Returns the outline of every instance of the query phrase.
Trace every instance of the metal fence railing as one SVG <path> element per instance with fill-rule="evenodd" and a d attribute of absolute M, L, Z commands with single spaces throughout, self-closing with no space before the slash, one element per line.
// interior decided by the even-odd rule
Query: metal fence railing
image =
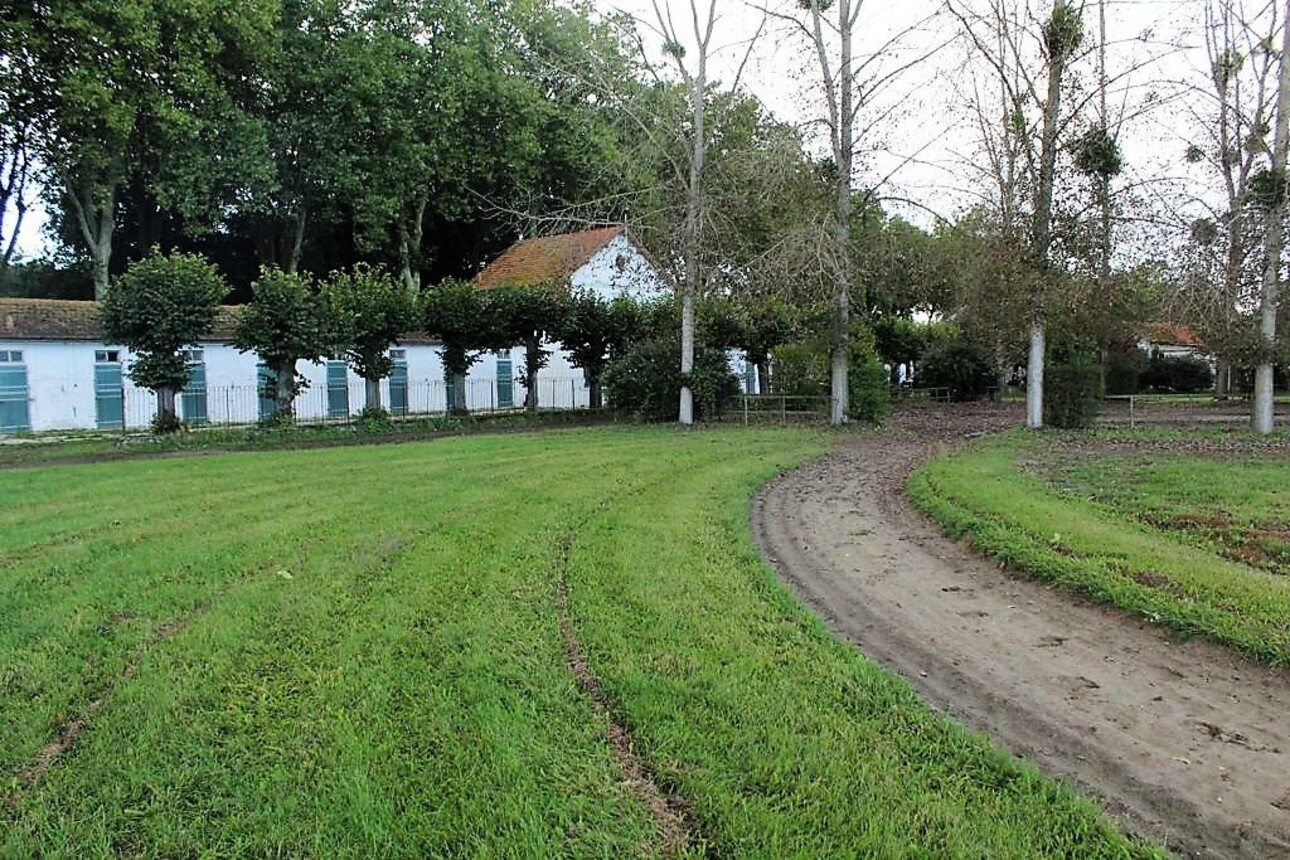
<path fill-rule="evenodd" d="M 473 413 L 515 412 L 525 409 L 528 389 L 518 381 L 508 384 L 489 379 L 466 379 L 463 391 L 454 391 L 448 382 L 436 380 L 417 380 L 404 383 L 383 381 L 381 406 L 396 417 L 431 416 L 462 408 Z M 273 415 L 275 401 L 254 385 L 237 386 L 209 386 L 185 391 L 175 399 L 180 419 L 191 426 L 234 426 L 254 424 Z M 310 386 L 297 394 L 293 406 L 297 422 L 313 424 L 351 423 L 366 406 L 366 384 L 360 380 L 343 385 L 323 384 Z M 153 391 L 126 385 L 114 407 L 101 398 L 97 410 L 104 415 L 110 407 L 116 417 L 109 423 L 98 422 L 103 429 L 146 429 L 153 423 L 157 409 L 157 398 Z M 581 378 L 540 379 L 537 387 L 538 409 L 590 409 L 590 395 Z M 453 402 L 464 394 L 464 404 Z"/>
<path fill-rule="evenodd" d="M 815 423 L 828 421 L 832 398 L 827 396 L 787 395 L 775 394 L 742 394 L 735 397 L 732 410 L 728 415 L 736 418 L 745 425 L 772 423 Z"/>
<path fill-rule="evenodd" d="M 1209 393 L 1183 395 L 1175 394 L 1153 394 L 1109 395 L 1104 398 L 1103 408 L 1098 418 L 1100 424 L 1135 428 L 1142 426 L 1210 427 L 1242 427 L 1249 423 L 1250 415 L 1250 402 L 1241 396 L 1218 398 Z M 1279 401 L 1274 405 L 1278 420 L 1284 420 L 1290 412 L 1290 404 Z"/>
<path fill-rule="evenodd" d="M 951 401 L 951 392 L 949 387 L 893 387 L 890 391 L 893 403 L 947 403 Z"/>

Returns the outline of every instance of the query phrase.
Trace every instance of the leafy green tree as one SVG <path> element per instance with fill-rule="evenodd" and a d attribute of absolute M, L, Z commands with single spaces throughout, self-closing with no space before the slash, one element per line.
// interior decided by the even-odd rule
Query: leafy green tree
<path fill-rule="evenodd" d="M 349 364 L 365 382 L 366 408 L 370 411 L 381 411 L 380 381 L 390 375 L 395 364 L 389 356 L 389 347 L 415 323 L 416 307 L 413 297 L 385 271 L 359 263 L 349 271 L 335 271 L 323 282 L 321 290 L 339 341 L 343 345 Z"/>
<path fill-rule="evenodd" d="M 544 347 L 554 336 L 560 325 L 566 304 L 564 295 L 551 286 L 531 286 L 527 287 L 504 287 L 487 291 L 483 296 L 488 315 L 496 329 L 496 336 L 502 348 L 506 346 L 521 345 L 525 348 L 525 365 L 523 382 L 526 387 L 526 409 L 534 412 L 538 406 L 538 373 L 549 361 L 551 350 Z"/>
<path fill-rule="evenodd" d="M 480 359 L 483 350 L 504 348 L 510 345 L 494 319 L 490 315 L 485 296 L 472 283 L 449 279 L 423 294 L 422 309 L 424 326 L 427 331 L 438 336 L 441 342 L 444 367 L 452 382 L 454 411 L 466 412 L 466 376 L 470 368 Z"/>
<path fill-rule="evenodd" d="M 642 311 L 639 305 L 629 297 L 621 296 L 606 300 L 589 291 L 576 291 L 564 300 L 560 316 L 552 333 L 569 356 L 572 365 L 585 371 L 589 389 L 589 404 L 592 409 L 603 408 L 603 375 L 609 363 L 624 353 L 633 336 L 642 327 Z"/>
<path fill-rule="evenodd" d="M 315 289 L 311 278 L 306 274 L 285 272 L 275 267 L 265 266 L 252 286 L 253 300 L 244 310 L 235 333 L 234 345 L 242 352 L 256 352 L 274 374 L 272 394 L 276 402 L 275 419 L 288 420 L 294 416 L 294 398 L 308 383 L 297 371 L 297 363 L 302 360 L 317 362 L 340 351 L 342 344 L 329 308 Z"/>
<path fill-rule="evenodd" d="M 152 2 L 148 0 L 66 0 L 55 3 L 28 2 L 10 4 L 5 29 L 20 34 L 5 65 L 21 71 L 17 85 L 30 125 L 34 152 L 56 181 L 50 188 L 56 206 L 65 202 L 91 260 L 96 298 L 106 293 L 121 191 L 134 178 L 143 177 L 158 206 L 177 208 L 195 224 L 216 215 L 224 200 L 218 189 L 243 180 L 256 169 L 245 156 L 247 141 L 257 135 L 257 127 L 239 108 L 253 77 L 247 70 L 266 49 L 266 34 L 271 33 L 276 0 L 250 0 L 238 4 Z"/>
<path fill-rule="evenodd" d="M 352 51 L 345 51 L 344 42 L 356 29 L 339 4 L 326 0 L 281 0 L 270 30 L 274 40 L 255 77 L 258 91 L 251 106 L 263 129 L 260 155 L 267 167 L 263 180 L 249 184 L 230 220 L 232 230 L 251 239 L 259 262 L 293 274 L 300 267 L 310 230 L 317 232 L 340 220 L 339 205 L 345 197 L 347 183 L 362 184 L 363 176 L 354 177 L 354 152 L 366 144 L 355 127 L 356 118 L 364 116 L 367 108 L 359 99 L 364 95 L 351 84 L 357 75 Z"/>
<path fill-rule="evenodd" d="M 215 266 L 201 256 L 182 254 L 164 255 L 155 250 L 152 254 L 134 263 L 110 285 L 101 306 L 102 322 L 105 340 L 127 346 L 136 356 L 129 369 L 129 376 L 135 383 L 156 393 L 158 409 L 154 425 L 160 432 L 171 432 L 179 427 L 174 397 L 188 382 L 191 370 L 181 353 L 210 332 L 220 303 L 230 290 Z"/>
<path fill-rule="evenodd" d="M 747 361 L 757 367 L 760 391 L 755 393 L 767 393 L 771 370 L 771 355 L 775 348 L 791 341 L 800 330 L 802 315 L 787 299 L 773 293 L 760 295 L 746 293 L 708 301 L 703 306 L 705 342 L 739 350 Z"/>

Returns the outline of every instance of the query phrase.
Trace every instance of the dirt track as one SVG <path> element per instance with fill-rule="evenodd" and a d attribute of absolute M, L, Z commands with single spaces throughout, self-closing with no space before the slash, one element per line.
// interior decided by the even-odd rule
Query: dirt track
<path fill-rule="evenodd" d="M 1147 622 L 1085 603 L 1037 582 L 1013 578 L 936 531 L 904 501 L 904 480 L 917 463 L 973 431 L 1015 423 L 1019 415 L 979 408 L 943 411 L 912 410 L 896 417 L 893 428 L 845 442 L 839 453 L 776 480 L 754 501 L 753 524 L 763 552 L 787 582 L 837 630 L 870 657 L 907 678 L 926 700 L 1053 775 L 1070 779 L 1099 800 L 1123 826 L 1186 857 L 1290 857 L 1290 674 L 1258 667 L 1219 647 L 1200 641 L 1182 642 Z"/>

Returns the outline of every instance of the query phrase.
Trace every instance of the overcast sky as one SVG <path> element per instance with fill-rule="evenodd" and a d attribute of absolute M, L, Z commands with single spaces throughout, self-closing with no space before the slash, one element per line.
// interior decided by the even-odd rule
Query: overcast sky
<path fill-rule="evenodd" d="M 975 198 L 966 161 L 976 158 L 976 138 L 966 107 L 974 75 L 988 86 L 990 70 L 970 60 L 956 20 L 945 13 L 942 0 L 866 0 L 855 40 L 855 52 L 862 57 L 872 56 L 895 35 L 924 22 L 877 64 L 886 71 L 917 57 L 927 57 L 890 84 L 864 119 L 880 115 L 881 120 L 860 130 L 857 180 L 864 184 L 880 183 L 891 208 L 927 227 L 934 212 L 952 218 Z M 1206 0 L 1106 0 L 1108 72 L 1117 79 L 1110 112 L 1125 119 L 1120 135 L 1128 166 L 1120 182 L 1158 186 L 1161 176 L 1172 176 L 1168 194 L 1177 195 L 1187 169 L 1181 160 L 1188 128 L 1176 110 L 1157 110 L 1137 117 L 1138 105 L 1148 91 L 1169 92 L 1182 79 L 1204 85 L 1205 54 L 1200 32 Z M 742 85 L 762 100 L 779 118 L 824 133 L 810 122 L 823 114 L 824 104 L 814 58 L 802 37 L 790 24 L 772 18 L 756 45 L 743 74 Z M 715 59 L 715 75 L 729 83 L 764 17 L 760 7 L 804 17 L 795 0 L 717 0 L 719 44 L 726 47 Z M 656 17 L 651 0 L 595 0 L 600 11 L 626 11 L 653 27 Z M 660 8 L 671 13 L 687 44 L 694 43 L 689 0 L 658 0 Z M 1089 46 L 1098 39 L 1097 1 L 1085 0 L 1085 27 Z M 1034 0 L 1031 11 L 1039 18 L 1051 7 L 1051 0 Z M 956 6 L 981 7 L 981 0 L 956 0 Z M 655 36 L 650 46 L 657 51 L 662 39 Z M 708 0 L 698 0 L 705 15 Z"/>

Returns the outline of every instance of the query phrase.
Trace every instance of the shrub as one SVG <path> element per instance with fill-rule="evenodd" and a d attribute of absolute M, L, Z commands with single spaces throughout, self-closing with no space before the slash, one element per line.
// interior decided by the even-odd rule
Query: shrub
<path fill-rule="evenodd" d="M 666 422 L 678 420 L 682 376 L 679 369 L 679 346 L 669 338 L 647 341 L 632 347 L 622 357 L 611 362 L 606 369 L 603 382 L 611 406 L 614 410 L 650 421 Z M 711 347 L 696 346 L 694 368 L 690 376 L 695 403 L 695 418 L 701 420 L 717 415 L 739 391 L 738 379 L 730 371 L 725 352 Z"/>
<path fill-rule="evenodd" d="M 813 343 L 791 343 L 776 347 L 772 352 L 773 371 L 772 375 L 773 393 L 792 396 L 828 396 L 830 383 L 828 355 L 821 345 Z"/>
<path fill-rule="evenodd" d="M 1150 359 L 1140 377 L 1140 384 L 1145 390 L 1157 393 L 1194 393 L 1206 391 L 1213 387 L 1213 372 L 1208 362 L 1198 358 L 1188 357 L 1167 357 L 1156 354 Z"/>
<path fill-rule="evenodd" d="M 991 366 L 978 346 L 961 338 L 954 338 L 935 343 L 926 352 L 918 369 L 919 386 L 948 388 L 952 400 L 959 402 L 977 400 L 986 395 L 995 381 Z"/>
<path fill-rule="evenodd" d="M 792 396 L 828 397 L 831 393 L 830 362 L 827 346 L 819 342 L 807 342 L 781 345 L 773 351 L 773 375 L 774 393 Z M 849 419 L 871 423 L 880 423 L 885 418 L 889 402 L 887 371 L 874 354 L 868 342 L 862 341 L 852 347 L 848 379 Z"/>
<path fill-rule="evenodd" d="M 889 404 L 889 395 L 888 372 L 875 355 L 853 352 L 852 360 L 849 372 L 849 417 L 855 420 L 873 424 L 880 424 L 886 417 Z"/>
<path fill-rule="evenodd" d="M 1091 355 L 1084 353 L 1074 353 L 1063 360 L 1053 363 L 1046 369 L 1044 391 L 1044 420 L 1047 425 L 1059 428 L 1080 428 L 1090 426 L 1101 409 L 1102 399 L 1099 364 Z"/>
<path fill-rule="evenodd" d="M 1136 349 L 1128 352 L 1111 352 L 1107 358 L 1105 380 L 1106 394 L 1111 395 L 1129 395 L 1138 393 L 1143 365 L 1142 355 Z"/>
<path fill-rule="evenodd" d="M 159 409 L 155 414 L 150 424 L 150 428 L 153 434 L 158 435 L 166 435 L 178 432 L 183 429 L 184 425 L 174 413 Z"/>
<path fill-rule="evenodd" d="M 365 406 L 356 416 L 356 422 L 359 428 L 365 432 L 377 432 L 385 430 L 393 426 L 391 413 L 380 406 Z"/>

